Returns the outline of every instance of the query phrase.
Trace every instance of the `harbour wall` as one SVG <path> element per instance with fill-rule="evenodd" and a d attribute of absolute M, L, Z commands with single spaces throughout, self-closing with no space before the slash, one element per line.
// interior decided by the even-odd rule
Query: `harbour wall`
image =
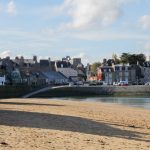
<path fill-rule="evenodd" d="M 150 97 L 150 86 L 140 86 L 142 85 L 137 86 L 133 85 L 135 86 L 81 86 L 63 87 L 55 89 L 52 89 L 45 92 L 34 95 L 31 97 L 41 97 L 45 98 L 52 97 L 57 97 L 80 96 L 114 96 L 135 96 L 133 97 L 139 96 L 143 96 Z"/>
<path fill-rule="evenodd" d="M 32 86 L 24 85 L 13 85 L 9 86 L 11 85 L 7 85 L 5 86 L 0 86 L 0 99 L 13 98 L 19 98 L 26 94 L 37 90 L 43 87 Z"/>

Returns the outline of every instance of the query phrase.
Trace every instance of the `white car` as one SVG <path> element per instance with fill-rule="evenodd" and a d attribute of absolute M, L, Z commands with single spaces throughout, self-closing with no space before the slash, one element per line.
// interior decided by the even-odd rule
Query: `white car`
<path fill-rule="evenodd" d="M 128 82 L 126 81 L 122 81 L 118 82 L 118 85 L 121 86 L 127 86 L 128 84 Z"/>
<path fill-rule="evenodd" d="M 73 82 L 69 82 L 69 86 L 73 86 L 75 84 Z"/>
<path fill-rule="evenodd" d="M 118 85 L 118 82 L 113 82 L 113 85 Z"/>
<path fill-rule="evenodd" d="M 83 81 L 79 81 L 75 84 L 79 85 L 83 85 Z"/>
<path fill-rule="evenodd" d="M 145 85 L 150 85 L 150 82 L 146 82 L 148 83 L 145 83 Z"/>

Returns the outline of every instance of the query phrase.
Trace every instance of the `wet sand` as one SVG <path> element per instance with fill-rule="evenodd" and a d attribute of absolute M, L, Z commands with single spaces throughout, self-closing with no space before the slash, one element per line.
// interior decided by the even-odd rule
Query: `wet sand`
<path fill-rule="evenodd" d="M 124 106 L 109 104 L 86 102 L 82 102 L 58 100 L 32 99 L 7 99 L 5 100 L 0 100 L 0 150 L 99 150 L 103 149 L 108 150 L 150 150 L 150 110 L 146 110 L 139 108 L 133 108 Z"/>

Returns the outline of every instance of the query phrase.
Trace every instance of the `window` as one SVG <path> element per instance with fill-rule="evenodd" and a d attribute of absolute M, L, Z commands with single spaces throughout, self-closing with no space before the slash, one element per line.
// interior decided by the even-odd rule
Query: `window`
<path fill-rule="evenodd" d="M 125 69 L 125 71 L 128 71 L 128 66 L 126 66 Z"/>
<path fill-rule="evenodd" d="M 122 67 L 120 65 L 119 70 L 122 71 Z"/>

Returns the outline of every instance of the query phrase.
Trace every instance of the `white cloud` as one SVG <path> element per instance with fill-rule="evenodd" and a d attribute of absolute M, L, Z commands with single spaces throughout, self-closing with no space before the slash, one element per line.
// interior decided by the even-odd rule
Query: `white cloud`
<path fill-rule="evenodd" d="M 142 29 L 147 30 L 145 29 L 150 29 L 150 15 L 146 15 L 142 16 L 139 20 L 139 25 Z"/>
<path fill-rule="evenodd" d="M 86 28 L 96 26 L 106 26 L 110 25 L 115 22 L 122 13 L 122 9 L 121 8 L 124 3 L 130 1 L 128 0 L 65 0 L 59 11 L 62 10 L 67 13 L 67 15 L 71 17 L 71 22 L 70 22 L 66 25 L 71 28 L 78 28 L 76 29 L 82 28 Z"/>
<path fill-rule="evenodd" d="M 13 0 L 12 0 L 8 3 L 7 8 L 7 13 L 11 15 L 16 15 L 17 13 L 16 6 Z"/>
<path fill-rule="evenodd" d="M 91 31 L 81 32 L 77 32 L 71 35 L 72 37 L 83 40 L 95 41 L 110 40 L 136 40 L 134 39 L 139 40 L 150 40 L 150 35 L 140 34 L 133 32 L 123 32 L 119 33 L 121 32 L 108 31 L 104 30 L 106 31 Z"/>
<path fill-rule="evenodd" d="M 0 58 L 7 58 L 5 57 L 10 56 L 11 58 L 12 54 L 11 51 L 7 50 L 0 53 Z"/>

